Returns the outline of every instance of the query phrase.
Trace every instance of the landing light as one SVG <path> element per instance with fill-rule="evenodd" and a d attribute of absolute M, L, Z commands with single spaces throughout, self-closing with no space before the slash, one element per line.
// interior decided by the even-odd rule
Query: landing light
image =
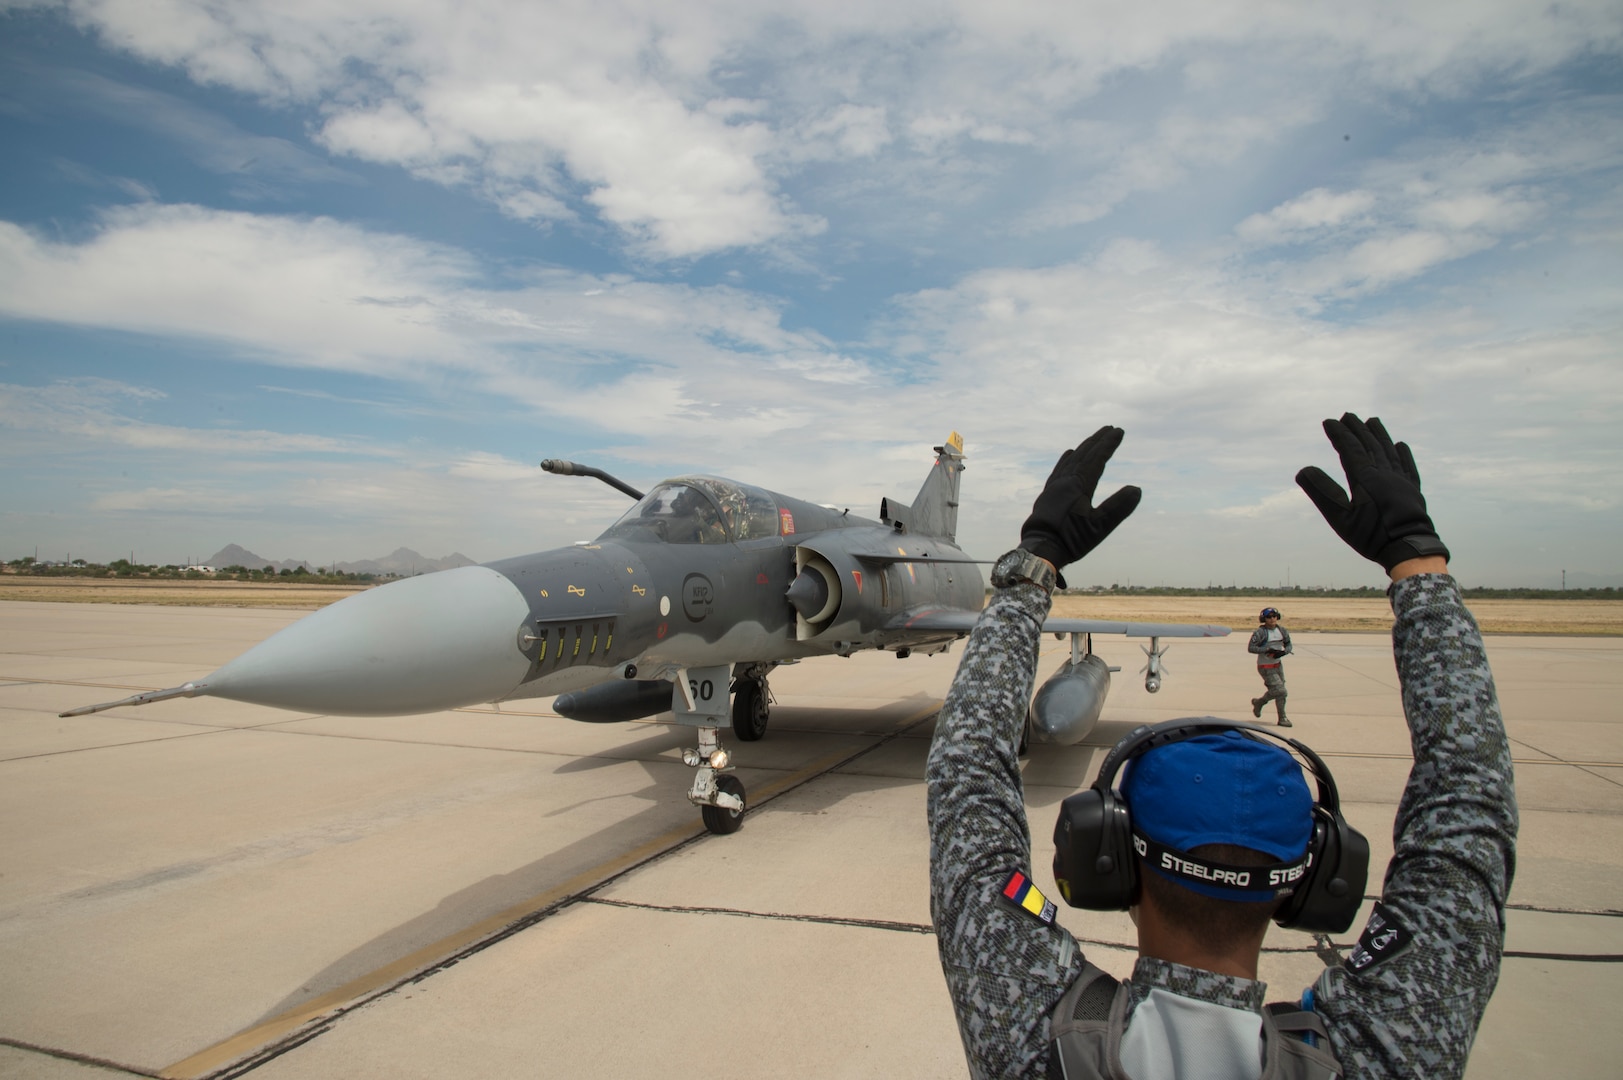
<path fill-rule="evenodd" d="M 691 767 L 697 767 L 701 762 L 701 758 L 697 750 L 691 749 L 687 749 L 683 751 L 682 758 L 684 765 Z"/>
<path fill-rule="evenodd" d="M 723 748 L 718 748 L 710 754 L 709 759 L 710 766 L 715 769 L 722 769 L 726 767 L 730 760 L 730 754 Z"/>

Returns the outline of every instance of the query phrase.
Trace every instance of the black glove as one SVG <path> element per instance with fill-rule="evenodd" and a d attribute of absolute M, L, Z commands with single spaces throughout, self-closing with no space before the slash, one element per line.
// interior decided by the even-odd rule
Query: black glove
<path fill-rule="evenodd" d="M 1322 426 L 1339 455 L 1352 496 L 1318 467 L 1306 467 L 1298 472 L 1295 479 L 1338 535 L 1359 554 L 1382 565 L 1387 572 L 1402 561 L 1427 556 L 1451 557 L 1427 513 L 1417 469 L 1410 448 L 1404 443 L 1394 444 L 1379 419 L 1373 417 L 1366 423 L 1348 412 L 1340 420 L 1326 419 Z"/>
<path fill-rule="evenodd" d="M 1143 493 L 1137 486 L 1124 486 L 1095 508 L 1091 502 L 1106 464 L 1123 439 L 1123 428 L 1104 426 L 1074 449 L 1062 454 L 1022 527 L 1019 547 L 1052 563 L 1057 571 L 1088 554 L 1134 511 Z M 1062 576 L 1057 583 L 1064 588 Z"/>
<path fill-rule="evenodd" d="M 1281 650 L 1268 650 L 1267 655 L 1271 658 L 1281 658 L 1285 653 Z"/>

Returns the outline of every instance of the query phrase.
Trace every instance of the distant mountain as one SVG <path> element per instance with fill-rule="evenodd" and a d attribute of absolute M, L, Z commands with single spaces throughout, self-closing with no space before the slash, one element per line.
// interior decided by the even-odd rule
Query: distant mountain
<path fill-rule="evenodd" d="M 392 574 L 407 576 L 470 565 L 474 565 L 473 560 L 457 552 L 438 559 L 429 558 L 402 546 L 383 558 L 338 563 L 335 569 L 348 573 Z M 209 559 L 206 564 L 217 567 L 238 565 L 253 569 L 261 569 L 268 566 L 279 572 L 284 569 L 294 570 L 303 566 L 312 569 L 325 566 L 325 563 L 294 559 L 273 561 L 234 544 L 229 544 Z"/>
<path fill-rule="evenodd" d="M 235 544 L 229 544 L 207 560 L 205 564 L 216 567 L 233 566 L 242 566 L 252 569 L 261 569 L 268 565 L 274 565 L 268 560 Z"/>
<path fill-rule="evenodd" d="M 370 559 L 352 563 L 338 563 L 338 569 L 350 573 L 396 574 L 402 576 L 472 565 L 474 561 L 459 553 L 454 553 L 438 559 L 428 558 L 409 548 L 402 547 L 379 559 Z"/>

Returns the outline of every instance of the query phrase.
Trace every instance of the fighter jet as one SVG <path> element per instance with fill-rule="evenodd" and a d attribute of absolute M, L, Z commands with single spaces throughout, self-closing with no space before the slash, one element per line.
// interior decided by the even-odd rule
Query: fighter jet
<path fill-rule="evenodd" d="M 950 435 L 912 504 L 884 498 L 877 521 L 714 476 L 693 475 L 664 480 L 646 494 L 596 468 L 553 459 L 540 463 L 548 473 L 601 478 L 636 502 L 594 542 L 396 581 L 346 598 L 289 626 L 202 680 L 60 714 L 70 716 L 182 697 L 212 696 L 292 710 L 338 715 L 393 716 L 554 695 L 557 714 L 583 722 L 622 722 L 669 711 L 678 723 L 696 728 L 697 745 L 682 754 L 696 775 L 686 797 L 700 808 L 707 829 L 724 835 L 740 828 L 747 794 L 719 737 L 725 727 L 741 742 L 759 741 L 768 729 L 771 671 L 808 658 L 882 648 L 902 657 L 943 652 L 970 632 L 986 595 L 981 572 L 955 541 L 964 448 L 960 435 Z M 1071 656 L 1034 697 L 1023 742 L 1075 744 L 1092 730 L 1105 700 L 1112 670 L 1090 648 L 1093 633 L 1149 637 L 1146 690 L 1160 689 L 1162 638 L 1223 636 L 1227 627 L 1050 618 L 1043 629 L 1071 639 Z"/>

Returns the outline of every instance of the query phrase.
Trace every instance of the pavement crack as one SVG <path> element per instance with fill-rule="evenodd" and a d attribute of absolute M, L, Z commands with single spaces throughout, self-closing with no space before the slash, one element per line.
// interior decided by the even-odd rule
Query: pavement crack
<path fill-rule="evenodd" d="M 0 1045 L 89 1066 L 126 1075 L 158 1079 L 159 1074 L 109 1060 L 58 1048 L 42 1046 L 0 1035 Z"/>
<path fill-rule="evenodd" d="M 934 935 L 934 929 L 931 925 L 882 919 L 797 913 L 766 912 L 724 907 L 693 905 L 665 905 L 597 897 L 584 897 L 580 902 L 629 909 L 646 910 L 680 914 L 719 915 L 744 918 L 847 926 L 917 934 Z"/>

